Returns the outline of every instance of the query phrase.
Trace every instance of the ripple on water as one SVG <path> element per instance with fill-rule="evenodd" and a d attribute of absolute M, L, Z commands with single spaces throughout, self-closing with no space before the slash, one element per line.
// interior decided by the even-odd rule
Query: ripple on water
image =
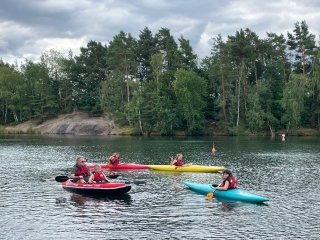
<path fill-rule="evenodd" d="M 24 136 L 0 138 L 0 150 L 1 176 L 7 176 L 0 179 L 0 213 L 4 224 L 0 224 L 0 229 L 6 239 L 48 239 L 82 238 L 84 228 L 91 238 L 125 239 L 263 239 L 318 239 L 319 213 L 319 185 L 317 181 L 310 180 L 311 176 L 318 176 L 320 167 L 319 157 L 320 147 L 318 140 L 312 141 L 280 142 L 262 139 L 253 139 L 235 140 L 235 138 L 220 138 L 214 141 L 217 152 L 211 155 L 212 140 L 192 138 L 141 138 L 131 137 L 115 138 L 111 137 Z M 56 175 L 68 175 L 77 155 L 84 155 L 89 162 L 99 163 L 114 151 L 120 151 L 122 159 L 128 162 L 138 162 L 144 164 L 167 164 L 170 156 L 182 151 L 186 162 L 191 161 L 198 164 L 215 165 L 223 165 L 232 170 L 239 180 L 239 187 L 270 199 L 267 204 L 229 203 L 215 199 L 208 201 L 205 196 L 194 193 L 184 186 L 183 181 L 206 182 L 218 183 L 221 179 L 221 174 L 199 173 L 169 173 L 145 170 L 119 172 L 120 176 L 116 181 L 146 180 L 147 184 L 139 186 L 133 184 L 130 193 L 116 197 L 96 197 L 81 195 L 64 191 L 59 183 L 53 181 Z"/>

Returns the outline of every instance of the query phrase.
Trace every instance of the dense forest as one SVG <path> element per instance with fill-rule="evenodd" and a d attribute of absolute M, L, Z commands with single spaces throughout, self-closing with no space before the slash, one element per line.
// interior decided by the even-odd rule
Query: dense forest
<path fill-rule="evenodd" d="M 131 34 L 122 31 L 106 44 L 92 40 L 88 42 L 86 47 L 81 47 L 79 55 L 75 55 L 70 51 L 68 56 L 54 50 L 43 52 L 39 62 L 33 62 L 27 59 L 23 63 L 11 65 L 0 59 L 0 123 L 4 125 L 14 125 L 29 120 L 35 120 L 39 123 L 63 113 L 69 113 L 75 110 L 87 111 L 92 117 L 107 114 L 121 126 L 130 126 L 135 134 L 149 134 L 155 132 L 165 135 L 170 135 L 181 132 L 191 135 L 210 134 L 215 130 L 228 135 L 249 134 L 269 134 L 274 135 L 277 130 L 284 129 L 288 132 L 297 132 L 300 127 L 316 128 L 320 132 L 320 49 L 316 42 L 315 35 L 310 33 L 306 21 L 294 23 L 293 30 L 285 35 L 267 32 L 267 39 L 262 39 L 254 32 L 249 29 L 241 29 L 224 41 L 221 35 L 214 37 L 211 51 L 208 56 L 200 60 L 187 39 L 182 36 L 176 41 L 167 28 L 161 28 L 155 35 L 146 27 L 140 31 L 139 38 L 135 39 Z"/>

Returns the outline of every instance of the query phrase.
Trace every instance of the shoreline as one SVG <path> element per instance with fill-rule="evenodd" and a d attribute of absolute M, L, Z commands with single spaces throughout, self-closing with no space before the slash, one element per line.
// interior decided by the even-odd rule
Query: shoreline
<path fill-rule="evenodd" d="M 41 123 L 37 122 L 37 120 L 33 120 L 22 123 L 15 126 L 0 126 L 0 134 L 46 134 L 69 135 L 135 135 L 140 136 L 134 129 L 127 127 L 119 127 L 115 122 L 106 115 L 99 117 L 89 117 L 87 113 L 83 112 L 75 112 L 68 114 L 62 114 L 57 117 Z M 244 132 L 239 133 L 241 134 L 229 134 L 225 133 L 220 129 L 209 126 L 211 131 L 205 130 L 201 136 L 273 136 L 268 132 L 263 132 L 255 134 Z M 287 136 L 320 136 L 320 133 L 317 129 L 301 127 L 294 132 L 286 133 L 286 129 L 283 129 L 276 131 L 274 136 L 280 136 L 284 134 Z M 176 131 L 172 136 L 187 136 L 186 132 Z M 153 132 L 148 136 L 161 136 L 161 133 Z"/>

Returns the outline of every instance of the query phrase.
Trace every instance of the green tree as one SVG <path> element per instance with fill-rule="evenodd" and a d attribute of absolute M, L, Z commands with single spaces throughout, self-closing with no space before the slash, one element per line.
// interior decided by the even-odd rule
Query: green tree
<path fill-rule="evenodd" d="M 248 97 L 248 120 L 249 128 L 250 132 L 254 133 L 258 133 L 262 130 L 265 123 L 265 119 L 267 116 L 265 112 L 264 107 L 266 99 L 265 100 L 266 93 L 268 89 L 266 88 L 268 87 L 266 83 L 261 81 L 260 83 L 253 86 L 250 90 Z"/>
<path fill-rule="evenodd" d="M 126 34 L 122 30 L 118 35 L 114 36 L 113 40 L 109 42 L 108 53 L 107 51 L 106 62 L 109 64 L 108 69 L 111 71 L 115 71 L 120 73 L 124 76 L 123 80 L 126 84 L 126 96 L 127 102 L 130 102 L 131 96 L 130 86 L 130 82 L 136 78 L 137 74 L 137 64 L 136 59 L 137 53 L 136 54 L 137 45 L 136 41 L 130 34 Z"/>
<path fill-rule="evenodd" d="M 295 29 L 292 31 L 295 33 L 287 33 L 288 37 L 288 39 L 287 43 L 289 46 L 289 50 L 291 50 L 295 51 L 295 59 L 301 63 L 296 65 L 296 73 L 302 73 L 304 75 L 310 72 L 311 64 L 311 57 L 313 56 L 315 48 L 315 35 L 309 33 L 308 25 L 307 25 L 305 20 L 301 22 L 302 23 L 297 22 L 293 25 L 295 25 Z"/>
<path fill-rule="evenodd" d="M 62 74 L 59 79 L 58 99 L 58 103 L 60 108 L 60 113 L 68 113 L 72 111 L 76 106 L 79 100 L 79 93 L 78 95 L 79 87 L 79 78 L 80 66 L 77 66 L 75 59 L 71 50 L 70 50 L 67 58 L 63 58 L 59 64 L 61 68 Z"/>
<path fill-rule="evenodd" d="M 25 64 L 21 66 L 24 82 L 26 86 L 25 92 L 22 98 L 22 102 L 24 103 L 24 110 L 26 110 L 27 115 L 29 119 L 37 117 L 41 118 L 42 120 L 52 118 L 58 114 L 58 106 L 56 100 L 56 95 L 54 92 L 50 83 L 49 76 L 46 68 L 45 68 L 40 64 L 36 64 L 31 61 L 26 60 Z"/>
<path fill-rule="evenodd" d="M 286 84 L 284 90 L 283 97 L 281 100 L 281 104 L 285 112 L 282 117 L 281 121 L 286 124 L 287 132 L 290 128 L 294 131 L 300 126 L 301 120 L 301 115 L 304 109 L 305 98 L 307 81 L 306 77 L 301 74 L 296 74 L 292 73 L 289 78 L 289 80 Z"/>
<path fill-rule="evenodd" d="M 102 83 L 102 107 L 104 111 L 111 115 L 117 115 L 122 117 L 120 118 L 123 118 L 125 110 L 126 94 L 126 84 L 123 80 L 124 78 L 123 73 L 115 71 L 111 72 L 113 73 L 107 76 L 106 81 Z"/>
<path fill-rule="evenodd" d="M 181 115 L 185 120 L 187 125 L 187 131 L 190 133 L 196 133 L 202 130 L 205 120 L 203 110 L 206 105 L 204 98 L 207 94 L 206 90 L 207 84 L 204 78 L 198 77 L 195 72 L 179 69 L 176 73 L 176 79 L 174 83 L 174 90 L 176 95 L 177 103 L 178 108 Z"/>
<path fill-rule="evenodd" d="M 156 45 L 156 41 L 148 27 L 145 27 L 141 32 L 140 30 L 139 38 L 137 42 L 137 55 L 138 71 L 138 75 L 141 81 L 143 80 L 150 81 L 152 78 L 152 72 L 151 59 L 152 55 L 157 54 L 158 52 Z"/>
<path fill-rule="evenodd" d="M 320 49 L 318 49 L 315 56 L 314 57 L 312 63 L 312 72 L 310 88 L 312 95 L 312 114 L 311 112 L 312 118 L 312 122 L 314 122 L 313 126 L 317 126 L 319 131 L 320 131 Z"/>
<path fill-rule="evenodd" d="M 51 49 L 48 51 L 43 52 L 40 58 L 42 66 L 46 68 L 49 76 L 50 84 L 53 90 L 56 95 L 58 105 L 61 112 L 69 112 L 72 108 L 70 105 L 70 100 L 72 93 L 72 86 L 71 82 L 67 77 L 66 71 L 67 60 L 61 52 Z"/>
<path fill-rule="evenodd" d="M 151 64 L 153 70 L 152 72 L 153 78 L 156 84 L 157 95 L 158 93 L 159 95 L 159 89 L 161 88 L 160 83 L 160 78 L 162 74 L 163 68 L 163 58 L 162 54 L 158 53 L 151 56 L 151 60 L 150 64 Z"/>
<path fill-rule="evenodd" d="M 267 41 L 269 44 L 268 48 L 269 52 L 268 60 L 269 60 L 267 63 L 268 65 L 273 64 L 277 62 L 281 64 L 283 80 L 286 83 L 289 70 L 288 57 L 286 39 L 285 39 L 283 34 L 278 35 L 274 33 L 267 33 L 268 38 Z"/>
<path fill-rule="evenodd" d="M 102 96 L 101 89 L 102 83 L 106 77 L 106 71 L 107 67 L 105 59 L 106 50 L 107 50 L 106 46 L 102 46 L 101 42 L 96 42 L 91 40 L 87 43 L 87 47 L 81 47 L 80 50 L 81 51 L 80 55 L 75 57 L 76 65 L 73 69 L 78 78 L 77 87 L 78 100 L 77 104 L 79 109 L 85 110 L 95 116 L 99 116 L 102 112 L 101 107 L 101 100 Z"/>
<path fill-rule="evenodd" d="M 178 40 L 180 44 L 179 48 L 180 60 L 180 67 L 186 70 L 190 70 L 195 71 L 197 67 L 197 56 L 192 48 L 190 44 L 190 41 L 181 36 Z"/>
<path fill-rule="evenodd" d="M 182 122 L 179 116 L 180 113 L 177 108 L 177 104 L 168 96 L 161 96 L 157 105 L 157 116 L 158 116 L 157 120 L 158 120 L 156 124 L 155 125 L 155 129 L 164 135 L 172 135 L 174 132 L 174 130 L 178 129 Z"/>
<path fill-rule="evenodd" d="M 8 120 L 8 116 L 11 112 L 15 122 L 18 123 L 19 121 L 18 115 L 18 111 L 21 111 L 21 104 L 20 104 L 22 92 L 24 87 L 22 79 L 21 74 L 17 72 L 13 69 L 7 65 L 0 65 L 0 100 L 2 104 L 1 109 L 2 107 L 2 122 L 7 125 Z"/>
<path fill-rule="evenodd" d="M 210 81 L 211 90 L 210 95 L 214 102 L 213 108 L 218 109 L 215 119 L 219 120 L 224 129 L 227 129 L 232 123 L 234 119 L 232 116 L 234 116 L 235 106 L 234 96 L 235 94 L 235 86 L 237 77 L 236 66 L 232 63 L 232 59 L 230 55 L 230 42 L 225 43 L 222 39 L 220 33 L 217 38 L 213 38 L 213 46 L 211 50 L 211 55 L 208 72 Z"/>
<path fill-rule="evenodd" d="M 180 67 L 180 58 L 178 50 L 178 46 L 174 38 L 170 33 L 170 30 L 166 28 L 161 28 L 155 36 L 157 47 L 160 53 L 162 54 L 163 58 L 163 69 L 164 73 L 162 77 L 163 82 L 163 86 L 169 89 L 172 89 L 172 84 L 174 80 L 175 73 Z"/>

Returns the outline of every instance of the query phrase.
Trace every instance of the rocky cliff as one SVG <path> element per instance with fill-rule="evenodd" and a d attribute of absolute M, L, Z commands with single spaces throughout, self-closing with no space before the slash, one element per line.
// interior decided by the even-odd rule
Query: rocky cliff
<path fill-rule="evenodd" d="M 121 134 L 120 129 L 115 123 L 106 116 L 102 117 L 88 117 L 87 113 L 79 112 L 68 114 L 60 115 L 56 118 L 46 121 L 41 124 L 37 125 L 32 121 L 28 121 L 24 123 L 18 125 L 14 127 L 7 127 L 6 129 L 12 132 L 17 131 L 27 132 L 31 128 L 45 134 L 59 134 L 82 135 L 112 135 Z"/>

